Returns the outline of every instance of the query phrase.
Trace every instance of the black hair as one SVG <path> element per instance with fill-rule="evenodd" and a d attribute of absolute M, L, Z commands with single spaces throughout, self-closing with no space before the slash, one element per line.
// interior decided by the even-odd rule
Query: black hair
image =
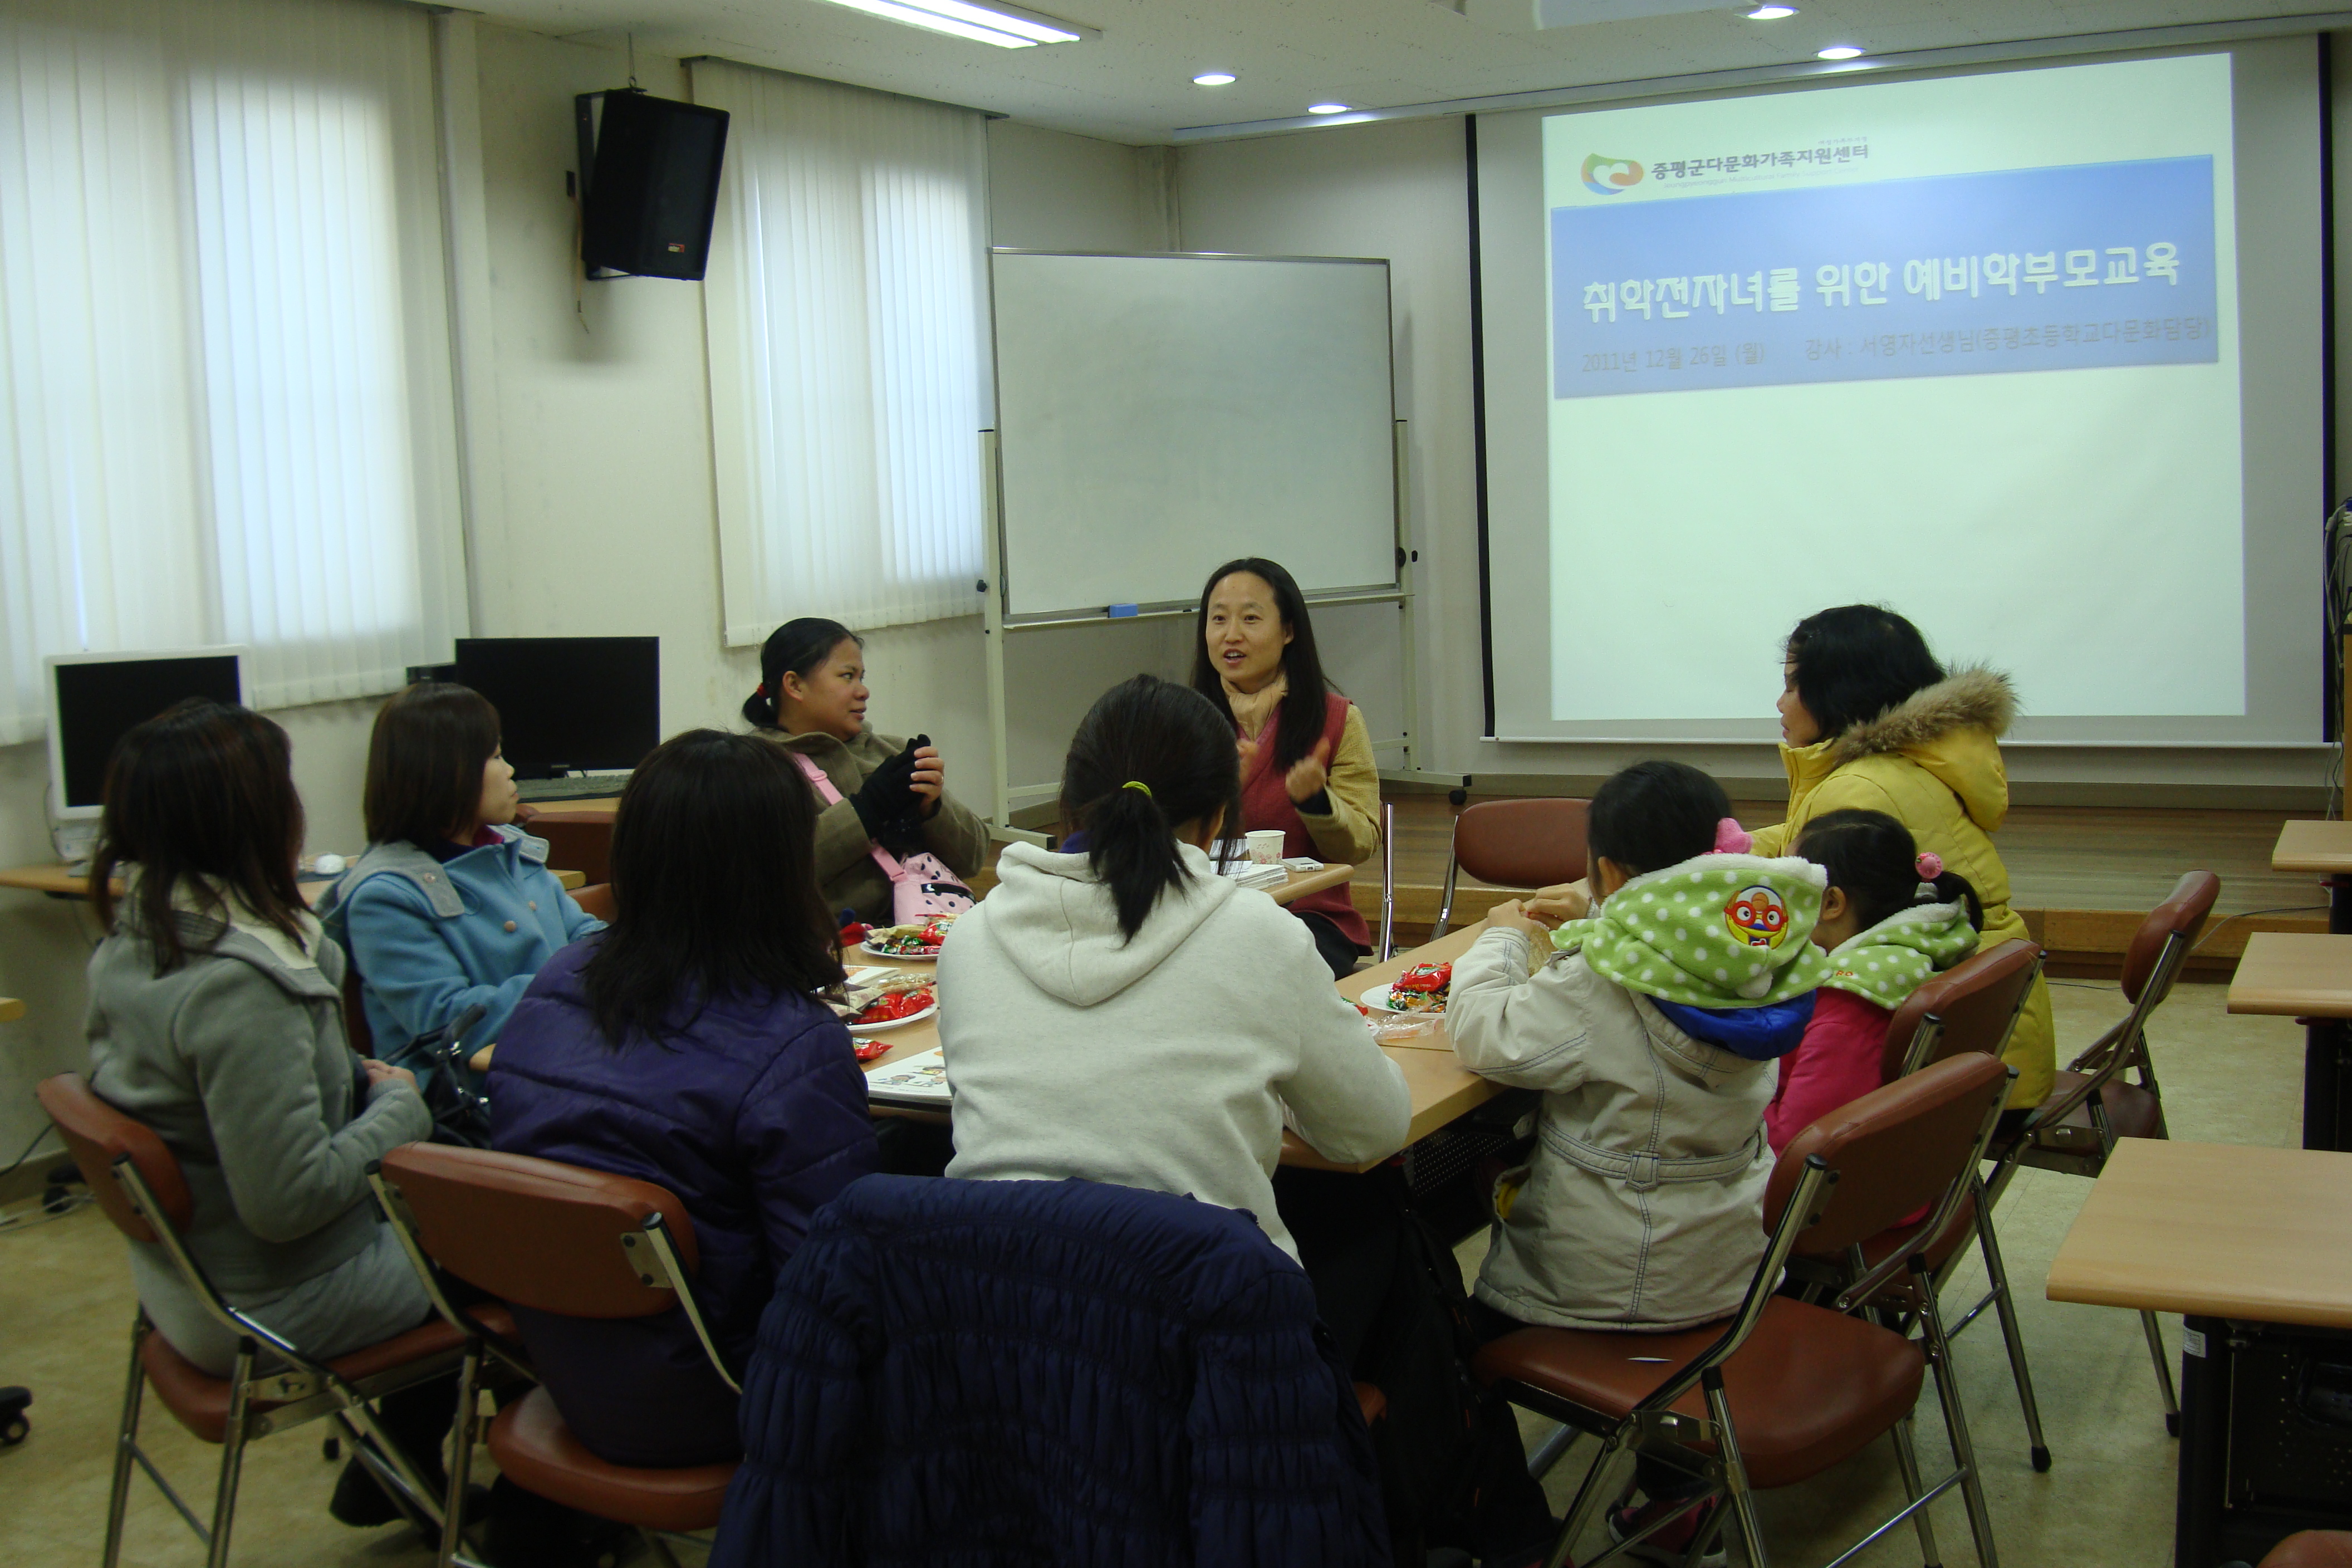
<path fill-rule="evenodd" d="M 810 788 L 784 749 L 757 736 L 698 728 L 667 740 L 631 773 L 615 812 L 609 854 L 614 916 L 583 968 L 583 988 L 599 1030 L 611 1047 L 685 1029 L 713 998 L 812 992 L 842 982 L 837 930 L 816 889 L 814 846 L 814 806 Z"/>
<path fill-rule="evenodd" d="M 1112 891 L 1121 930 L 1129 940 L 1145 923 L 1161 893 L 1181 885 L 1187 876 L 1173 829 L 1222 814 L 1228 828 L 1240 822 L 1240 768 L 1230 717 L 1192 689 L 1141 674 L 1110 689 L 1092 706 L 1075 734 L 1065 764 L 1061 793 L 1062 821 L 1087 833 L 1090 868 Z"/>
<path fill-rule="evenodd" d="M 373 726 L 362 795 L 362 816 L 370 843 L 413 842 L 423 847 L 449 839 L 471 827 L 484 790 L 484 768 L 500 748 L 501 722 L 494 705 L 472 689 L 455 683 L 422 681 L 395 693 L 380 710 Z"/>
<path fill-rule="evenodd" d="M 1820 740 L 1839 736 L 1853 726 L 1875 719 L 1924 689 L 1946 679 L 1946 672 L 1931 654 L 1920 631 L 1904 616 L 1880 605 L 1852 605 L 1823 610 L 1801 621 L 1788 637 L 1784 649 L 1800 699 L 1820 729 Z"/>
<path fill-rule="evenodd" d="M 801 617 L 782 624 L 765 640 L 761 652 L 761 686 L 743 702 L 740 711 L 745 721 L 757 729 L 777 729 L 784 673 L 789 672 L 808 679 L 822 667 L 835 649 L 845 639 L 863 647 L 863 639 L 837 621 L 818 617 Z"/>
<path fill-rule="evenodd" d="M 1920 897 L 1919 849 L 1909 829 L 1883 811 L 1826 811 L 1808 822 L 1789 852 L 1804 858 L 1829 873 L 1829 886 L 1843 889 L 1862 931 L 1927 900 Z M 1984 931 L 1984 907 L 1966 877 L 1948 869 L 1934 879 L 1935 902 L 1945 905 L 1957 900 L 1968 906 L 1969 924 Z"/>
<path fill-rule="evenodd" d="M 1202 591 L 1191 688 L 1209 700 L 1232 728 L 1235 725 L 1223 681 L 1210 657 L 1205 638 L 1210 603 L 1218 584 L 1234 574 L 1254 574 L 1273 589 L 1277 613 L 1293 637 L 1284 650 L 1282 669 L 1287 690 L 1280 704 L 1274 767 L 1284 772 L 1311 752 L 1325 734 L 1327 693 L 1335 689 L 1324 675 L 1305 599 L 1294 578 L 1283 566 L 1267 559 L 1251 557 L 1230 561 L 1212 573 Z"/>
<path fill-rule="evenodd" d="M 1718 825 L 1733 813 L 1721 784 L 1700 769 L 1676 762 L 1654 760 L 1633 764 L 1611 776 L 1596 790 L 1588 809 L 1587 845 L 1590 857 L 1609 858 L 1630 876 L 1656 871 L 1714 850 Z"/>
<path fill-rule="evenodd" d="M 305 904 L 297 884 L 296 867 L 306 820 L 290 773 L 290 745 L 278 724 L 247 709 L 191 697 L 127 731 L 117 743 L 106 768 L 100 832 L 90 871 L 90 892 L 101 923 L 110 928 L 117 914 L 112 876 L 126 862 L 139 867 L 131 921 L 155 949 L 157 977 L 181 966 L 189 952 L 174 916 L 174 895 L 184 886 L 201 910 L 227 925 L 232 900 L 299 944 Z"/>

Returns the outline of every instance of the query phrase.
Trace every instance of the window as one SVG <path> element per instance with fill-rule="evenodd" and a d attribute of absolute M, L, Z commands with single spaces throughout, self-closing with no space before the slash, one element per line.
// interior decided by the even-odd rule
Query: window
<path fill-rule="evenodd" d="M 391 689 L 408 664 L 445 658 L 465 602 L 428 18 L 416 8 L 370 0 L 41 0 L 0 16 L 0 742 L 29 740 L 43 727 L 40 660 L 44 654 L 238 641 L 251 645 L 254 700 L 273 707 Z"/>
<path fill-rule="evenodd" d="M 694 65 L 695 98 L 731 114 L 706 296 L 727 642 L 757 644 L 782 619 L 820 614 L 862 628 L 977 613 L 982 538 L 978 432 L 989 423 L 984 319 L 985 143 L 980 114 L 866 90 L 706 60 Z"/>

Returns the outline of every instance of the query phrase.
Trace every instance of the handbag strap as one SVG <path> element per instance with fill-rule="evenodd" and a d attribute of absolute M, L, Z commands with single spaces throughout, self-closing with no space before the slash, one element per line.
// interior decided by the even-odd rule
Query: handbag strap
<path fill-rule="evenodd" d="M 818 795 L 828 806 L 839 804 L 844 798 L 824 770 L 804 753 L 788 747 L 787 751 Z M 908 875 L 901 862 L 877 843 L 870 844 L 870 854 L 893 884 L 907 879 Z"/>

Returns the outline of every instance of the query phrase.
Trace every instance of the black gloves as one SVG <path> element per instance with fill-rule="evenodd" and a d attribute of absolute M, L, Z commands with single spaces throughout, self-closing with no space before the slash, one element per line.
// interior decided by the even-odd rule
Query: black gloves
<path fill-rule="evenodd" d="M 920 812 L 922 802 L 911 790 L 915 749 L 931 743 L 926 735 L 910 740 L 905 748 L 877 767 L 849 799 L 869 839 L 896 854 L 912 853 L 924 847 Z"/>

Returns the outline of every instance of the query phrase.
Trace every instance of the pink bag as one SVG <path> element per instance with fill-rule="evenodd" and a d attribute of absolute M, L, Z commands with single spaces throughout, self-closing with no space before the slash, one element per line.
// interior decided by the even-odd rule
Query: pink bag
<path fill-rule="evenodd" d="M 959 914 L 973 907 L 976 899 L 937 856 L 925 850 L 901 860 L 876 843 L 869 852 L 892 883 L 894 923 L 906 924 L 938 916 Z M 829 806 L 843 799 L 823 769 L 802 752 L 791 751 L 791 755 L 822 801 Z"/>

